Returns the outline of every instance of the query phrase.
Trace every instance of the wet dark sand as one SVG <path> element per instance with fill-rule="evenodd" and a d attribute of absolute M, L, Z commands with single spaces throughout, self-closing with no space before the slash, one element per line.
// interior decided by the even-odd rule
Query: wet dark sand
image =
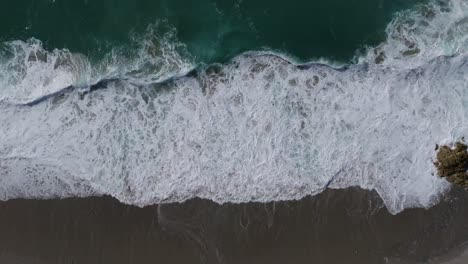
<path fill-rule="evenodd" d="M 271 203 L 267 204 L 253 203 L 237 205 L 228 204 L 220 205 L 205 200 L 195 199 L 182 204 L 172 204 L 142 208 L 122 204 L 110 197 L 40 201 L 36 200 L 16 200 L 0 203 L 0 263 L 36 264 L 69 263 L 77 264 L 102 263 L 256 263 L 417 263 L 459 261 L 454 263 L 465 263 L 466 255 L 459 249 L 468 239 L 468 193 L 461 190 L 453 190 L 444 201 L 428 210 L 422 209 L 409 209 L 395 216 L 388 213 L 375 193 L 354 188 L 345 190 L 329 190 L 315 197 L 308 197 L 298 201 Z"/>

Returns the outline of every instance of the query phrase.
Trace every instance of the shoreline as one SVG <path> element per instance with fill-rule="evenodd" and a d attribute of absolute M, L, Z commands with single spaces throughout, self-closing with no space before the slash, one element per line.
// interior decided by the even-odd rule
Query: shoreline
<path fill-rule="evenodd" d="M 460 259 L 467 260 L 467 255 L 450 253 L 468 240 L 468 226 L 464 225 L 468 217 L 468 193 L 455 187 L 442 202 L 429 209 L 408 209 L 397 215 L 389 213 L 376 193 L 356 188 L 341 190 L 328 190 L 316 196 L 295 201 L 267 203 L 228 204 L 220 205 L 207 200 L 195 199 L 179 204 L 167 204 L 150 206 L 143 208 L 123 204 L 109 197 L 71 198 L 60 200 L 13 200 L 0 203 L 0 263 L 34 263 L 152 263 L 156 260 L 166 263 L 239 263 L 309 263 L 311 259 L 321 263 L 410 263 L 446 263 Z"/>

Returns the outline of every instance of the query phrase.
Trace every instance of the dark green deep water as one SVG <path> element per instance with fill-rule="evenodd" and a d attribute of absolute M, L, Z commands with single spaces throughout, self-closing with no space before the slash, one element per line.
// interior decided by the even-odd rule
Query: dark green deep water
<path fill-rule="evenodd" d="M 286 1 L 262 0 L 136 0 L 17 0 L 4 3 L 0 9 L 0 41 L 25 40 L 33 37 L 42 41 L 47 49 L 65 48 L 95 57 L 105 53 L 114 46 L 129 47 L 131 33 L 143 34 L 150 24 L 163 21 L 166 26 L 176 29 L 179 41 L 187 45 L 188 51 L 200 62 L 224 61 L 241 52 L 251 50 L 268 49 L 288 54 L 301 60 L 307 60 L 321 57 L 341 61 L 349 61 L 357 50 L 367 45 L 375 45 L 385 38 L 384 29 L 397 12 L 410 7 L 425 0 L 292 0 Z"/>

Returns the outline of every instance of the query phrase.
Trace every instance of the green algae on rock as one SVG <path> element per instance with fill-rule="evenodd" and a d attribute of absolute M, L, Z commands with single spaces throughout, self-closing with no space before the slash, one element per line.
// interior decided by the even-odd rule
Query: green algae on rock
<path fill-rule="evenodd" d="M 437 159 L 434 163 L 437 169 L 438 175 L 446 179 L 450 182 L 462 187 L 468 190 L 468 153 L 467 149 L 468 147 L 464 141 L 461 141 L 456 143 L 454 148 L 444 145 L 440 147 L 435 147 L 438 151 L 436 155 Z"/>

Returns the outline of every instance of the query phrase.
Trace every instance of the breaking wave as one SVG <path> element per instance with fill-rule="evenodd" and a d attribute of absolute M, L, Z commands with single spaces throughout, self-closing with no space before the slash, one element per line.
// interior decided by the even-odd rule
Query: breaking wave
<path fill-rule="evenodd" d="M 156 203 L 179 202 L 195 197 L 205 198 L 222 203 L 297 199 L 322 192 L 326 188 L 345 188 L 353 186 L 376 190 L 392 214 L 411 207 L 430 207 L 449 188 L 449 184 L 434 175 L 432 162 L 435 144 L 449 143 L 466 135 L 468 106 L 468 2 L 460 0 L 434 2 L 397 15 L 387 29 L 388 40 L 377 47 L 369 47 L 365 54 L 356 57 L 356 64 L 333 68 L 330 63 L 297 64 L 286 57 L 268 52 L 250 52 L 239 55 L 226 64 L 197 65 L 175 40 L 174 32 L 159 36 L 152 31 L 138 40 L 139 48 L 131 55 L 116 51 L 99 63 L 91 62 L 85 56 L 64 50 L 45 51 L 38 40 L 8 42 L 3 45 L 0 61 L 0 199 L 111 195 L 123 202 L 142 206 Z"/>

